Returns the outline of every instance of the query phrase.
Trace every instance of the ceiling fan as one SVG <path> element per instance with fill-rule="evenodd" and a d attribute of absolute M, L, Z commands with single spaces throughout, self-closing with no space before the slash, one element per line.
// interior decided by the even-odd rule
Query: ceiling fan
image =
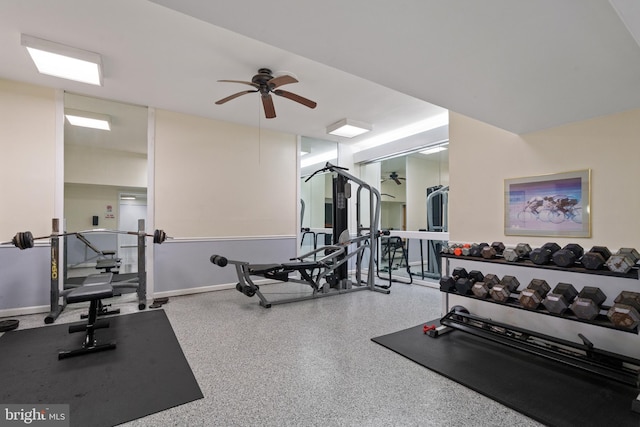
<path fill-rule="evenodd" d="M 389 175 L 389 177 L 382 180 L 382 182 L 384 182 L 388 180 L 393 180 L 397 185 L 401 185 L 402 184 L 400 180 L 406 180 L 406 178 L 400 177 L 399 176 L 397 173 L 398 172 L 391 172 Z"/>
<path fill-rule="evenodd" d="M 298 80 L 289 75 L 284 75 L 273 77 L 271 70 L 266 68 L 260 68 L 257 74 L 253 76 L 251 82 L 235 80 L 218 80 L 218 82 L 228 82 L 246 84 L 254 87 L 255 89 L 239 92 L 219 100 L 215 104 L 220 105 L 248 93 L 260 92 L 265 113 L 266 118 L 275 118 L 276 116 L 274 104 L 271 93 L 295 101 L 312 109 L 316 107 L 317 103 L 294 93 L 278 89 L 279 87 L 284 85 L 298 82 Z"/>

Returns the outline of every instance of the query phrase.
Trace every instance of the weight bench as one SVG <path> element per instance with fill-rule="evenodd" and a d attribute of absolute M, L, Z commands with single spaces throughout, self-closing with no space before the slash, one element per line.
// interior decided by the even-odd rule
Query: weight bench
<path fill-rule="evenodd" d="M 95 329 L 109 328 L 109 321 L 104 319 L 98 320 L 98 309 L 102 299 L 111 297 L 115 294 L 111 282 L 113 278 L 113 272 L 90 275 L 84 281 L 82 286 L 71 290 L 65 297 L 66 303 L 70 304 L 90 301 L 87 323 L 69 325 L 69 333 L 82 332 L 86 332 L 85 338 L 81 347 L 77 349 L 60 351 L 58 355 L 58 359 L 62 359 L 80 355 L 112 349 L 116 349 L 116 342 L 111 342 L 103 344 L 98 344 L 95 338 Z"/>
<path fill-rule="evenodd" d="M 96 265 L 95 269 L 102 270 L 106 273 L 111 273 L 113 269 L 119 267 L 119 259 L 101 259 L 96 261 Z"/>

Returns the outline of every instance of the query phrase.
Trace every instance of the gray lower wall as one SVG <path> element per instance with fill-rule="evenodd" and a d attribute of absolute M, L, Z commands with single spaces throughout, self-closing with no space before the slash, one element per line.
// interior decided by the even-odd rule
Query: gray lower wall
<path fill-rule="evenodd" d="M 0 248 L 0 311 L 5 310 L 44 306 L 49 306 L 50 290 L 50 246 L 37 246 L 31 249 L 23 250 L 8 246 Z"/>
<path fill-rule="evenodd" d="M 209 262 L 211 254 L 219 254 L 230 259 L 243 260 L 253 263 L 279 263 L 284 262 L 297 255 L 297 245 L 295 236 L 290 237 L 232 239 L 204 241 L 187 241 L 169 240 L 161 245 L 152 245 L 155 249 L 154 274 L 154 293 L 176 292 L 222 284 L 235 284 L 237 280 L 233 266 L 222 268 Z M 0 316 L 22 314 L 34 311 L 29 308 L 40 308 L 35 311 L 46 311 L 50 304 L 50 246 L 37 246 L 31 249 L 23 250 L 8 246 L 0 248 Z"/>
<path fill-rule="evenodd" d="M 232 259 L 246 261 L 252 263 L 282 263 L 297 255 L 297 248 L 296 237 L 230 239 L 198 241 L 188 240 L 184 241 L 174 240 L 168 240 L 161 245 L 155 245 L 154 293 L 186 290 L 215 285 L 237 283 L 237 277 L 233 266 L 221 268 L 209 262 L 211 255 L 216 254 Z"/>

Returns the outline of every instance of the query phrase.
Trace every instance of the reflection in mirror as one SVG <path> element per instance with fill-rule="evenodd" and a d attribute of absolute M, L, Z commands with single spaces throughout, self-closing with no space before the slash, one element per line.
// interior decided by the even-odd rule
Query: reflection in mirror
<path fill-rule="evenodd" d="M 427 220 L 427 193 L 441 186 L 447 187 L 449 183 L 448 160 L 448 154 L 447 145 L 443 144 L 440 150 L 423 150 L 380 161 L 380 190 L 382 197 L 381 228 L 395 230 L 425 230 L 429 228 Z"/>
<path fill-rule="evenodd" d="M 307 181 L 308 177 L 328 163 L 337 164 L 337 142 L 322 140 L 311 138 L 301 137 L 301 191 L 301 217 L 301 243 L 300 254 L 308 253 L 315 248 L 331 243 L 332 228 L 332 174 L 319 174 Z M 302 210 L 304 205 L 304 213 Z"/>
<path fill-rule="evenodd" d="M 147 108 L 67 93 L 64 97 L 65 118 L 64 131 L 64 204 L 65 230 L 72 232 L 99 229 L 137 231 L 137 219 L 146 219 L 147 169 Z M 70 277 L 79 277 L 99 272 L 96 268 L 99 260 L 120 259 L 119 272 L 137 272 L 136 236 L 105 232 L 92 232 L 66 238 L 65 274 Z M 99 129 L 78 125 L 72 116 L 106 121 L 108 125 Z"/>
<path fill-rule="evenodd" d="M 375 182 L 376 173 L 379 173 L 378 180 L 382 197 L 381 210 L 381 228 L 393 231 L 447 231 L 447 193 L 434 197 L 429 195 L 434 191 L 436 195 L 448 190 L 449 181 L 448 158 L 448 142 L 437 146 L 385 159 L 375 163 L 364 165 L 361 170 L 370 182 Z M 380 249 L 381 256 L 379 268 L 387 275 L 391 270 L 394 275 L 418 277 L 422 279 L 439 277 L 439 264 L 433 255 L 439 253 L 440 242 L 415 239 L 401 238 L 386 241 L 394 243 Z"/>

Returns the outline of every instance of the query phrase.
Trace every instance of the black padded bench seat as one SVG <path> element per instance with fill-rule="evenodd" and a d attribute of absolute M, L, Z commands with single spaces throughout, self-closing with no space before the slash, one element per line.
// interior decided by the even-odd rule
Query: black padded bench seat
<path fill-rule="evenodd" d="M 90 275 L 86 277 L 81 286 L 70 291 L 66 296 L 66 300 L 68 304 L 97 300 L 108 298 L 113 296 L 113 287 L 111 284 L 113 277 L 113 273 L 109 272 L 110 273 L 103 273 Z"/>
<path fill-rule="evenodd" d="M 312 261 L 308 262 L 304 261 L 302 262 L 294 262 L 278 264 L 251 264 L 247 267 L 250 274 L 256 275 L 260 275 L 282 271 L 290 272 L 310 269 L 324 267 L 317 262 Z"/>
<path fill-rule="evenodd" d="M 61 359 L 89 353 L 112 349 L 116 349 L 116 343 L 112 342 L 105 344 L 98 344 L 94 337 L 95 331 L 97 329 L 110 327 L 108 321 L 97 322 L 98 310 L 101 299 L 112 297 L 114 291 L 111 282 L 113 277 L 113 272 L 90 275 L 86 278 L 81 286 L 70 291 L 65 298 L 67 304 L 77 303 L 89 301 L 90 303 L 87 324 L 70 325 L 69 329 L 69 333 L 80 332 L 87 332 L 82 347 L 72 350 L 60 351 L 57 358 Z"/>
<path fill-rule="evenodd" d="M 96 269 L 104 270 L 107 272 L 112 272 L 110 271 L 118 266 L 118 260 L 116 259 L 101 259 L 96 262 Z"/>

